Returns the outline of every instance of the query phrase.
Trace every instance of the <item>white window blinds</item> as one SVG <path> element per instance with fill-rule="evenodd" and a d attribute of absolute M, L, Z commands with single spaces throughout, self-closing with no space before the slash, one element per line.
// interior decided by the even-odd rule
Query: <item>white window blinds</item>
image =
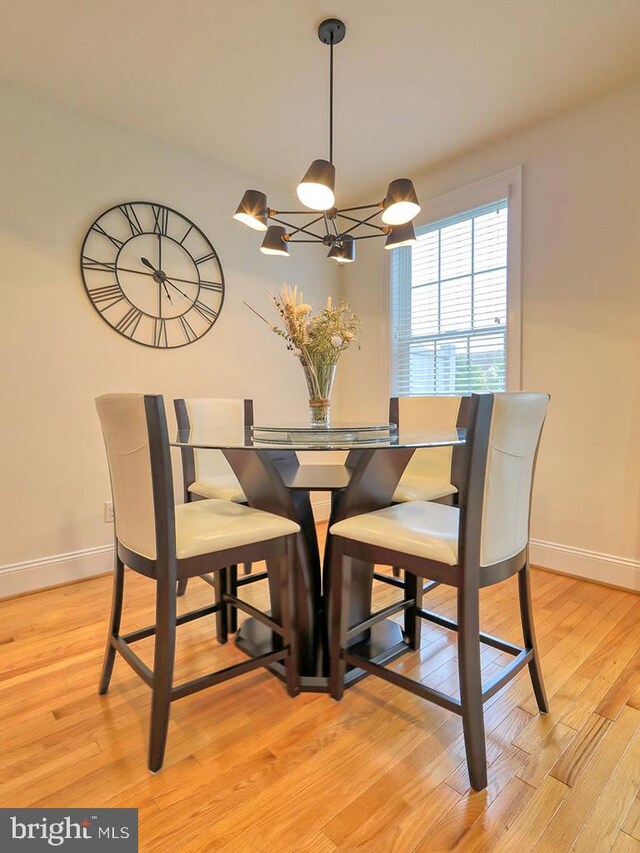
<path fill-rule="evenodd" d="M 392 250 L 391 271 L 392 337 L 392 393 L 396 396 L 439 395 L 460 395 L 482 390 L 500 391 L 506 388 L 507 249 L 508 201 L 501 200 L 416 229 L 417 245 Z"/>

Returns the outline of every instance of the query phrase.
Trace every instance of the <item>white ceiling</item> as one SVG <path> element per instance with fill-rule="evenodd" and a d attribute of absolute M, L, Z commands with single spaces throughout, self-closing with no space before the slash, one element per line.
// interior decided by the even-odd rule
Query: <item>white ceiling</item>
<path fill-rule="evenodd" d="M 294 186 L 312 159 L 327 155 L 328 50 L 316 39 L 316 25 L 327 16 L 341 16 L 347 24 L 347 39 L 336 48 L 336 161 L 339 201 L 368 189 L 382 196 L 388 179 L 406 175 L 613 89 L 640 75 L 640 0 L 301 0 L 0 0 L 0 77 L 270 181 Z"/>

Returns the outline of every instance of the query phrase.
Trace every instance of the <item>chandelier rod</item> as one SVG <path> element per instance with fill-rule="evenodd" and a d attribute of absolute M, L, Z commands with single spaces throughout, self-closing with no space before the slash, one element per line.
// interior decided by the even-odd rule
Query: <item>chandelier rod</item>
<path fill-rule="evenodd" d="M 334 46 L 334 34 L 331 30 L 330 41 L 330 86 L 329 109 L 329 161 L 333 164 L 333 125 L 334 121 L 333 116 L 334 109 L 333 102 L 334 97 L 333 93 L 334 85 L 334 64 L 333 60 Z"/>

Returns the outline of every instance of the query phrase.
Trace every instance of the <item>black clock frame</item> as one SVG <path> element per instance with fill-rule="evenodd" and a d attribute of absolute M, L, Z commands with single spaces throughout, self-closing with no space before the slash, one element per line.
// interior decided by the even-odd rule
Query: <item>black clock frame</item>
<path fill-rule="evenodd" d="M 224 306 L 226 287 L 223 267 L 217 251 L 202 229 L 181 212 L 165 204 L 143 200 L 135 200 L 116 204 L 99 214 L 86 232 L 82 244 L 80 255 L 80 268 L 83 285 L 92 306 L 102 321 L 114 331 L 133 343 L 153 349 L 162 350 L 170 350 L 184 347 L 201 340 L 211 330 L 218 320 Z M 116 210 L 120 210 L 129 224 L 132 234 L 128 239 L 121 243 L 105 232 L 103 236 L 112 241 L 118 250 L 114 264 L 114 273 L 118 288 L 124 295 L 124 290 L 118 276 L 117 260 L 124 246 L 133 239 L 143 234 L 160 234 L 167 239 L 181 246 L 193 260 L 198 276 L 198 291 L 194 305 L 200 293 L 202 281 L 198 264 L 189 251 L 184 247 L 183 242 L 192 230 L 198 233 L 211 250 L 211 256 L 207 255 L 198 262 L 215 258 L 220 274 L 220 303 L 215 317 L 205 331 L 191 340 L 170 346 L 160 346 L 155 343 L 145 343 L 126 334 L 126 327 L 122 331 L 112 324 L 97 307 L 85 276 L 85 269 L 96 269 L 96 267 L 85 266 L 85 247 L 90 236 L 101 219 Z M 143 231 L 134 209 L 134 204 L 152 208 L 156 227 L 160 227 L 161 218 L 166 229 L 168 214 L 173 214 L 184 221 L 189 226 L 180 242 L 162 231 Z M 162 319 L 133 305 L 143 315 L 155 320 Z M 129 208 L 140 231 L 133 234 L 135 227 L 127 208 Z M 190 309 L 170 319 L 177 319 L 190 311 Z"/>

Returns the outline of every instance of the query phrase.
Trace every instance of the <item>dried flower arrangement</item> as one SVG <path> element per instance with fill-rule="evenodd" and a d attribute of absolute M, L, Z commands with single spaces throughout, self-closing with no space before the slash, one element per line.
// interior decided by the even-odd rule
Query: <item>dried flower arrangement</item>
<path fill-rule="evenodd" d="M 302 292 L 296 284 L 293 288 L 283 284 L 278 295 L 270 295 L 283 324 L 273 325 L 247 304 L 274 332 L 285 339 L 288 350 L 301 361 L 308 387 L 312 426 L 325 426 L 329 425 L 330 409 L 330 398 L 337 363 L 342 353 L 354 344 L 359 348 L 358 336 L 360 329 L 360 320 L 343 301 L 334 307 L 330 296 L 323 311 L 312 315 L 312 306 L 304 301 Z"/>

